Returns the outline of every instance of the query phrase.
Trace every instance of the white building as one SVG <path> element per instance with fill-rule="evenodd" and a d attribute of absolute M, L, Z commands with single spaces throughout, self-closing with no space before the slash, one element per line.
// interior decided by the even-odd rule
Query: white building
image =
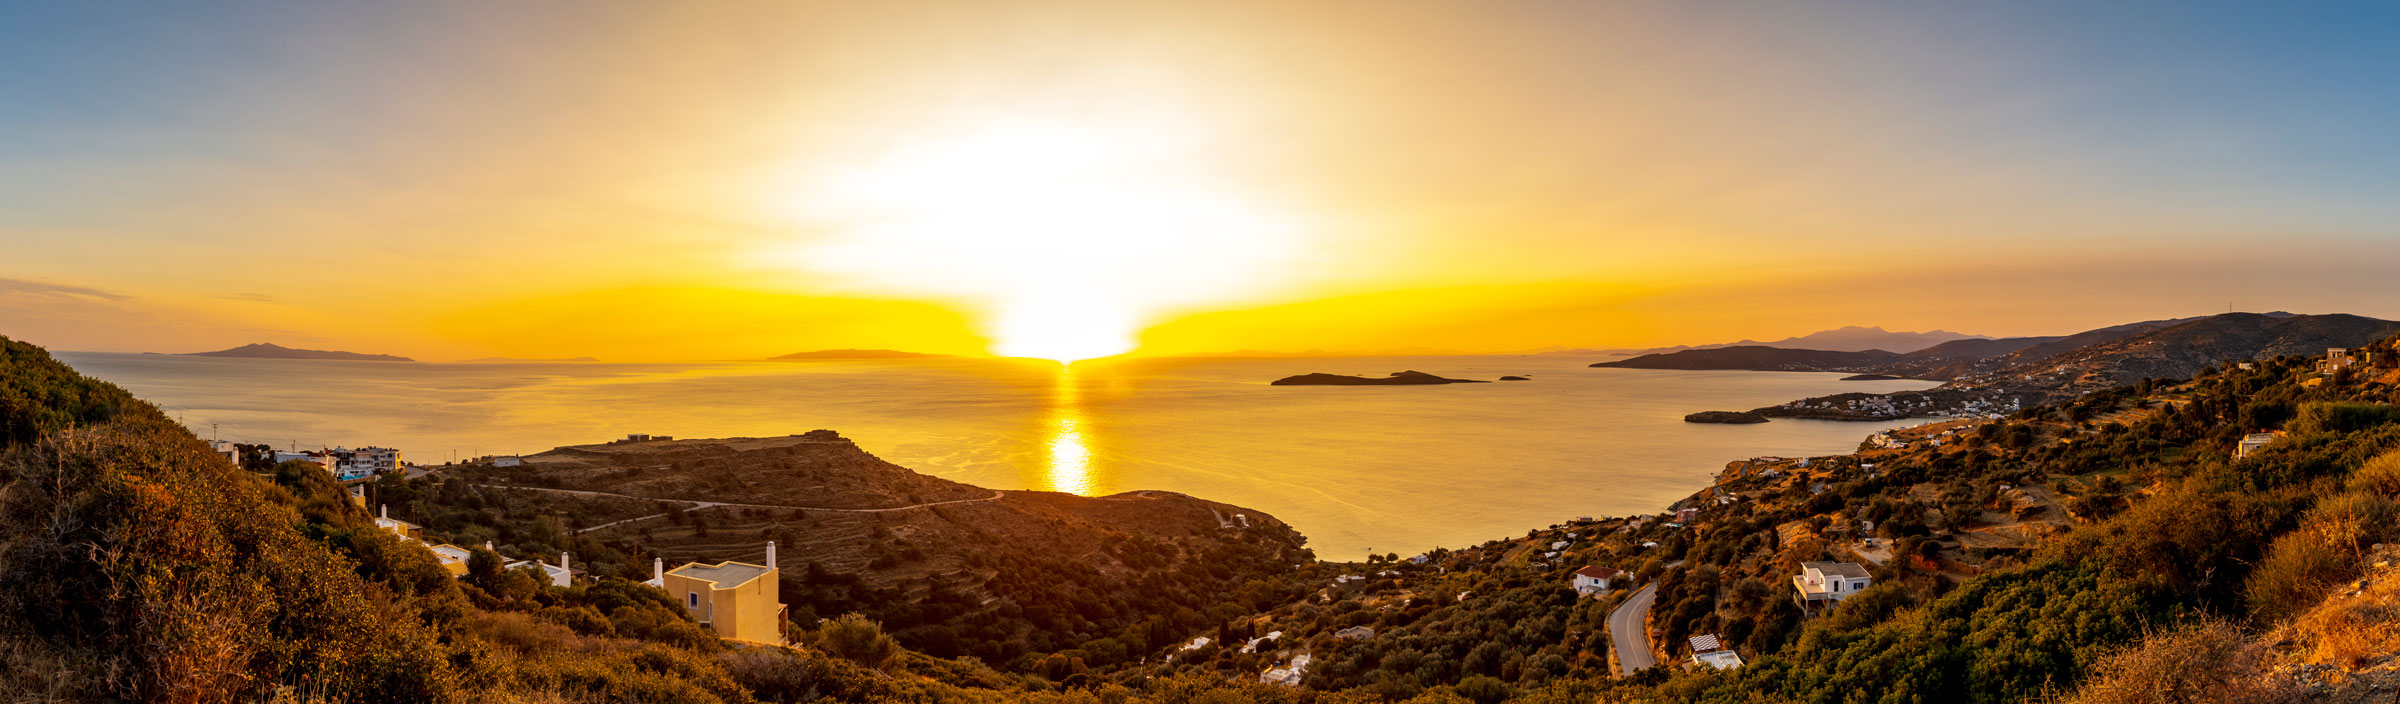
<path fill-rule="evenodd" d="M 238 467 L 240 463 L 240 450 L 234 443 L 225 441 L 212 441 L 211 446 L 213 451 Z"/>
<path fill-rule="evenodd" d="M 2247 435 L 2238 443 L 2236 457 L 2237 459 L 2245 457 L 2275 442 L 2280 437 L 2273 433 L 2255 433 Z"/>
<path fill-rule="evenodd" d="M 1744 663 L 1738 654 L 1733 650 L 1724 648 L 1716 635 L 1710 634 L 1691 637 L 1689 641 L 1691 656 L 1690 662 L 1694 665 L 1705 665 L 1721 670 L 1740 668 Z"/>
<path fill-rule="evenodd" d="M 330 453 L 336 461 L 332 468 L 337 477 L 345 481 L 373 476 L 377 474 L 399 471 L 401 454 L 397 449 L 374 447 L 363 447 L 355 449 L 334 448 Z"/>
<path fill-rule="evenodd" d="M 1277 684 L 1296 687 L 1300 684 L 1306 669 L 1312 659 L 1311 655 L 1305 653 L 1294 657 L 1288 666 L 1273 668 L 1261 674 L 1260 681 L 1266 684 Z"/>
<path fill-rule="evenodd" d="M 1871 577 L 1866 568 L 1856 563 L 1816 562 L 1804 562 L 1803 573 L 1792 578 L 1802 606 L 1840 601 L 1871 586 Z"/>
<path fill-rule="evenodd" d="M 330 472 L 334 470 L 337 459 L 328 453 L 319 451 L 290 452 L 276 451 L 271 454 L 274 464 L 279 464 L 289 461 L 300 461 L 318 464 Z"/>
<path fill-rule="evenodd" d="M 413 540 L 422 532 L 419 525 L 388 517 L 388 505 L 379 506 L 378 514 L 374 522 L 377 529 L 390 531 L 406 540 Z"/>
<path fill-rule="evenodd" d="M 561 552 L 560 562 L 555 566 L 539 560 L 509 562 L 503 566 L 505 570 L 513 570 L 529 567 L 538 568 L 551 586 L 562 587 L 570 586 L 572 582 L 572 574 L 569 564 L 569 557 L 567 553 Z"/>
<path fill-rule="evenodd" d="M 495 456 L 491 458 L 491 464 L 495 467 L 517 467 L 522 465 L 521 457 L 512 455 L 510 456 Z"/>
<path fill-rule="evenodd" d="M 1580 594 L 1590 594 L 1610 589 L 1611 581 L 1624 573 L 1617 569 L 1597 566 L 1587 566 L 1574 572 L 1571 582 L 1572 587 Z"/>

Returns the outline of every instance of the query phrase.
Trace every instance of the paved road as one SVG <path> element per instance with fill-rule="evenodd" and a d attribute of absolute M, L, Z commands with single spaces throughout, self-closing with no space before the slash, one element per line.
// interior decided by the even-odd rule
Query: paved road
<path fill-rule="evenodd" d="M 1005 492 L 996 490 L 988 497 L 931 502 L 884 508 L 854 509 L 735 503 L 679 499 L 663 499 L 594 491 L 482 484 L 472 484 L 479 487 L 539 491 L 584 496 L 600 496 L 655 501 L 671 501 L 690 504 L 684 511 L 721 507 L 783 509 L 847 513 L 877 513 L 908 510 L 944 505 L 993 501 L 1003 497 Z M 662 517 L 668 514 L 661 513 L 609 523 L 577 532 L 589 532 L 622 524 Z"/>
<path fill-rule="evenodd" d="M 1646 619 L 1655 597 L 1655 582 L 1636 591 L 1608 616 L 1608 627 L 1619 664 L 1621 675 L 1629 675 L 1640 669 L 1651 667 L 1657 664 L 1647 640 Z M 1666 565 L 1671 568 L 1683 565 L 1681 560 Z"/>

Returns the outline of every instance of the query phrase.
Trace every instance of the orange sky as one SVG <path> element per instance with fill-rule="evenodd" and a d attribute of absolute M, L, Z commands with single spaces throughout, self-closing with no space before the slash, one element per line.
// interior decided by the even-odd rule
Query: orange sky
<path fill-rule="evenodd" d="M 1432 348 L 1478 352 L 1771 339 L 1850 324 L 1991 334 L 2055 334 L 2132 320 L 2243 309 L 2400 315 L 2391 144 L 2372 128 L 2391 109 L 2325 73 L 2376 74 L 2372 43 L 2325 35 L 2300 59 L 2236 18 L 2073 15 L 2027 8 L 1703 8 L 1678 4 L 914 3 L 395 4 L 138 13 L 54 9 L 18 20 L 0 60 L 62 69 L 2 86 L 0 202 L 0 333 L 67 350 L 194 351 L 262 341 L 443 359 L 491 356 L 725 360 L 836 346 L 1049 355 Z M 2106 27 L 2138 28 L 2145 42 L 2119 43 Z"/>

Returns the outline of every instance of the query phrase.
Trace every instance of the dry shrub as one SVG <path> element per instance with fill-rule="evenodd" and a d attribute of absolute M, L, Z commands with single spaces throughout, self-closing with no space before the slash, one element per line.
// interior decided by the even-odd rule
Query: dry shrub
<path fill-rule="evenodd" d="M 2387 497 L 2400 497 L 2400 451 L 2393 451 L 2378 456 L 2367 461 L 2354 471 L 2350 480 L 2351 487 L 2356 490 L 2372 492 Z"/>
<path fill-rule="evenodd" d="M 2272 673 L 2267 662 L 2265 646 L 2246 635 L 2240 627 L 2228 620 L 2205 617 L 2170 630 L 2152 630 L 2139 644 L 2106 657 L 2096 667 L 2093 675 L 2071 701 L 2077 704 L 2272 704 L 2300 701 L 2302 690 L 2296 681 Z"/>

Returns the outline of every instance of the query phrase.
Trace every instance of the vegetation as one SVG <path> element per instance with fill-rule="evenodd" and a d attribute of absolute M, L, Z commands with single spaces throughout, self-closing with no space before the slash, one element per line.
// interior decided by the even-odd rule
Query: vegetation
<path fill-rule="evenodd" d="M 1009 607 L 977 611 L 940 580 L 876 584 L 822 563 L 797 572 L 784 587 L 795 608 L 838 616 L 798 621 L 790 649 L 721 644 L 657 591 L 604 572 L 587 585 L 561 589 L 500 568 L 500 555 L 478 550 L 464 579 L 453 579 L 423 550 L 379 529 L 321 472 L 299 464 L 237 469 L 148 405 L 11 340 L 0 346 L 0 700 L 497 701 L 1287 702 L 1291 704 L 1652 701 L 2285 701 L 2306 678 L 2278 663 L 2352 669 L 2390 660 L 2400 628 L 2400 572 L 2388 572 L 2400 542 L 2400 352 L 2390 340 L 2369 347 L 2378 365 L 2323 377 L 2297 356 L 2204 371 L 2191 381 L 2146 380 L 1994 420 L 1941 423 L 1907 431 L 1910 447 L 1838 457 L 1735 462 L 1714 486 L 1677 505 L 1700 513 L 1565 523 L 1469 548 L 1262 572 L 1235 572 L 1239 563 L 1277 557 L 1232 546 L 1216 553 L 1120 535 L 1093 544 L 1111 571 L 1071 556 L 1005 555 L 972 564 Z M 443 483 L 379 483 L 384 498 L 435 497 L 458 512 L 432 521 L 457 536 L 486 535 L 504 550 L 614 550 L 630 565 L 646 546 L 627 536 L 593 544 L 541 499 L 468 501 Z M 1613 679 L 1606 620 L 1629 586 L 1589 597 L 1568 589 L 1567 573 L 1588 563 L 1616 567 L 1658 590 L 1647 626 L 1668 667 Z M 1889 550 L 1873 589 L 1805 618 L 1785 591 L 1800 562 L 1853 557 L 1866 548 Z M 1733 672 L 1673 668 L 1686 635 L 1715 634 L 1750 662 Z M 1257 672 L 1312 656 L 1299 688 L 1258 684 Z M 2234 443 L 2250 432 L 2281 432 L 2276 443 L 2236 459 Z"/>

